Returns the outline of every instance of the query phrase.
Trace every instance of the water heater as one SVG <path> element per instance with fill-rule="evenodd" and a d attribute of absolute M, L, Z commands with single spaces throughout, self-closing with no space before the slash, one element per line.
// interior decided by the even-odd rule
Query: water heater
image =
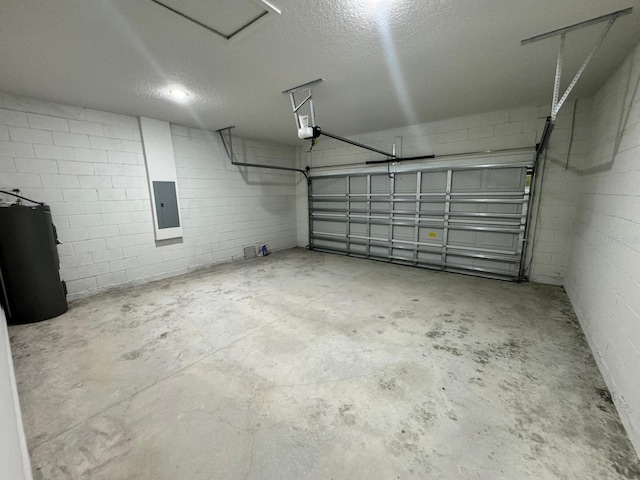
<path fill-rule="evenodd" d="M 16 204 L 0 207 L 0 301 L 10 324 L 30 323 L 48 319 L 59 315 L 67 311 L 66 287 L 59 275 L 59 259 L 56 245 L 57 238 L 51 215 L 50 207 L 45 205 L 29 206 Z"/>

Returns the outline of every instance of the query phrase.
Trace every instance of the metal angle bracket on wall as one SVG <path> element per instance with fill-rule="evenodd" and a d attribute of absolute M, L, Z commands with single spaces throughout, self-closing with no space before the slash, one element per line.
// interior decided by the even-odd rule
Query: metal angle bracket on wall
<path fill-rule="evenodd" d="M 310 182 L 309 169 L 305 170 L 289 167 L 284 167 L 273 165 L 260 164 L 241 162 L 235 162 L 235 155 L 233 149 L 233 145 L 231 131 L 236 126 L 228 126 L 217 131 L 224 147 L 227 155 L 232 165 L 239 166 L 287 171 L 293 171 L 301 173 L 305 176 L 308 185 Z M 225 137 L 224 132 L 227 132 L 228 141 Z"/>
<path fill-rule="evenodd" d="M 560 35 L 560 42 L 557 59 L 551 114 L 550 118 L 553 123 L 559 111 L 584 71 L 604 40 L 616 19 L 632 12 L 633 7 L 621 10 L 572 25 L 522 40 L 520 45 L 526 45 Z M 564 59 L 564 50 L 566 34 L 572 31 L 597 24 L 607 22 L 603 31 L 595 43 L 560 99 L 559 98 L 560 84 Z"/>

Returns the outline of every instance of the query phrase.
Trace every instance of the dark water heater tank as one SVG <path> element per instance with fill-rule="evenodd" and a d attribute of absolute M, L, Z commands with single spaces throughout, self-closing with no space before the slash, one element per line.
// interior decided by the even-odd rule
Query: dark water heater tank
<path fill-rule="evenodd" d="M 59 259 L 56 245 L 57 240 L 50 209 L 47 205 L 29 206 L 17 205 L 0 207 L 0 300 L 10 324 L 29 323 L 49 319 L 64 313 L 67 309 L 66 288 L 59 275 Z"/>

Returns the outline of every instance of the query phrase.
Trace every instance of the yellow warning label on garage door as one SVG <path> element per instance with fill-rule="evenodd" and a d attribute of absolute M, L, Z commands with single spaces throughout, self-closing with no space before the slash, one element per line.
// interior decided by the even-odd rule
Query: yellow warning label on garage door
<path fill-rule="evenodd" d="M 431 231 L 427 233 L 430 238 L 434 238 L 437 237 L 437 233 L 432 231 Z"/>

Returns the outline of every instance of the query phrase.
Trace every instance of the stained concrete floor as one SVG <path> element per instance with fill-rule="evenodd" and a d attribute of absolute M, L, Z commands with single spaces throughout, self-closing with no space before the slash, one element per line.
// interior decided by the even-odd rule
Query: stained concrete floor
<path fill-rule="evenodd" d="M 515 284 L 373 262 L 295 249 L 266 257 L 75 301 L 65 315 L 43 323 L 11 327 L 10 335 L 35 479 L 293 479 L 640 479 L 639 465 L 562 288 L 535 284 Z"/>

